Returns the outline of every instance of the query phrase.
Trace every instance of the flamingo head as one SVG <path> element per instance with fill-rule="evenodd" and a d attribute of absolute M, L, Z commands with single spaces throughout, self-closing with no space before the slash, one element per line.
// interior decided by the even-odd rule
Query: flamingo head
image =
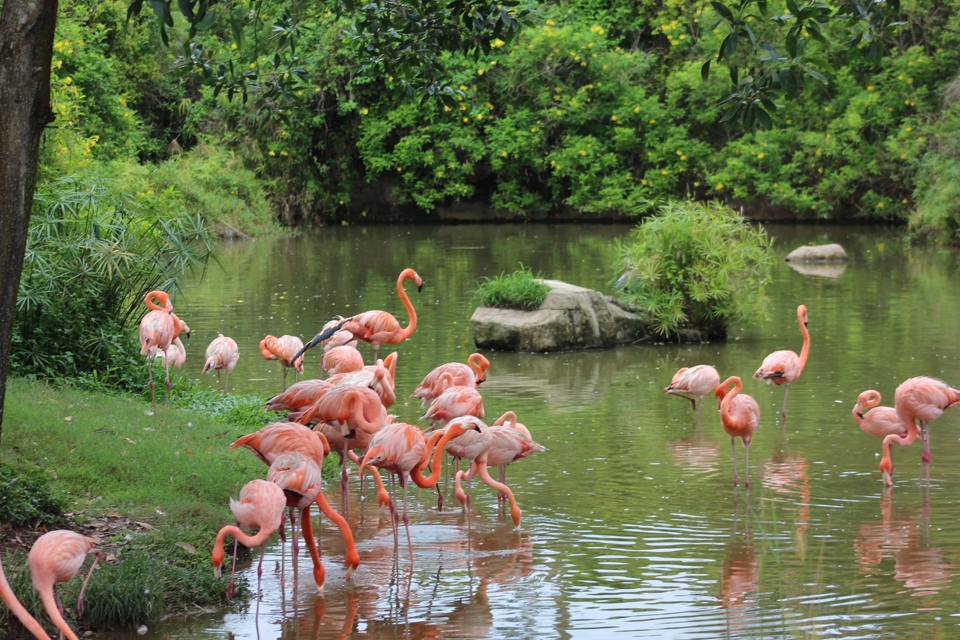
<path fill-rule="evenodd" d="M 797 310 L 798 314 L 798 318 L 800 322 L 801 322 L 803 326 L 808 326 L 807 309 L 805 305 L 799 305 Z"/>
<path fill-rule="evenodd" d="M 892 459 L 885 457 L 880 462 L 879 468 L 882 472 L 884 482 L 886 486 L 892 486 L 892 480 L 893 466 Z"/>

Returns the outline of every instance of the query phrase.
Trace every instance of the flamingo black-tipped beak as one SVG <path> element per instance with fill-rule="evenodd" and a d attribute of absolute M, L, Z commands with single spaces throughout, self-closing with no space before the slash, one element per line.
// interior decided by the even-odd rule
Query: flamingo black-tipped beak
<path fill-rule="evenodd" d="M 425 283 L 421 282 L 417 287 L 418 292 L 419 294 L 422 290 L 422 288 Z"/>

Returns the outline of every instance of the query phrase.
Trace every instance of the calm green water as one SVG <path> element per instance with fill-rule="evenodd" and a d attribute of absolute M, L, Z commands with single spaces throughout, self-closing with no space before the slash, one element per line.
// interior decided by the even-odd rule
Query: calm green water
<path fill-rule="evenodd" d="M 960 411 L 949 412 L 932 426 L 933 463 L 928 491 L 918 484 L 920 446 L 898 451 L 894 490 L 885 494 L 877 467 L 880 441 L 860 432 L 850 414 L 859 392 L 875 387 L 891 405 L 896 384 L 913 375 L 931 375 L 960 385 L 956 252 L 903 246 L 896 231 L 861 228 L 768 227 L 780 253 L 813 240 L 842 242 L 852 257 L 848 268 L 833 277 L 800 274 L 781 261 L 776 266 L 769 320 L 733 331 L 729 342 L 691 346 L 639 345 L 594 352 L 522 355 L 486 352 L 493 365 L 482 389 L 489 419 L 512 409 L 549 450 L 510 466 L 508 479 L 524 512 L 521 532 L 496 513 L 495 494 L 474 482 L 474 508 L 468 519 L 450 495 L 442 513 L 432 491 L 410 500 L 415 561 L 403 554 L 395 568 L 389 520 L 351 484 L 350 515 L 363 562 L 351 585 L 343 580 L 341 540 L 326 523 L 320 544 L 328 572 L 325 593 L 319 597 L 303 554 L 298 581 L 279 586 L 279 545 L 268 550 L 258 624 L 252 603 L 240 613 L 196 617 L 157 628 L 155 637 L 320 638 L 340 637 L 555 638 L 959 637 L 960 505 Z M 469 322 L 477 280 L 523 264 L 546 276 L 610 292 L 611 241 L 627 232 L 627 226 L 525 226 L 326 228 L 296 238 L 224 244 L 220 256 L 224 271 L 214 270 L 176 306 L 193 330 L 187 369 L 197 376 L 206 343 L 220 331 L 238 340 L 242 354 L 230 386 L 268 396 L 280 387 L 280 371 L 258 354 L 257 343 L 266 333 L 311 336 L 332 316 L 380 308 L 406 318 L 394 288 L 398 272 L 412 265 L 427 282 L 420 295 L 408 288 L 419 315 L 419 329 L 398 350 L 397 397 L 405 397 L 433 366 L 463 360 L 473 351 Z M 712 402 L 705 405 L 702 430 L 696 424 L 688 402 L 661 393 L 677 367 L 713 363 L 723 376 L 740 375 L 763 411 L 751 452 L 751 491 L 733 490 L 730 446 Z M 748 379 L 769 351 L 801 348 L 795 308 L 807 304 L 812 345 L 808 366 L 790 392 L 789 420 L 784 430 L 778 416 L 783 391 Z M 418 402 L 393 407 L 402 420 L 414 422 L 421 412 Z M 317 375 L 319 352 L 306 356 L 307 374 Z M 339 487 L 329 487 L 333 504 L 339 504 Z"/>

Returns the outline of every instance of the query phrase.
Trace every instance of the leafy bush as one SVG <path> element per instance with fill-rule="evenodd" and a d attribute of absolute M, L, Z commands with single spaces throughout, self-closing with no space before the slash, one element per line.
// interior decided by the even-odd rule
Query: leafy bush
<path fill-rule="evenodd" d="M 99 630 L 114 630 L 133 627 L 143 624 L 152 625 L 165 612 L 162 573 L 157 561 L 148 555 L 135 552 L 127 552 L 122 554 L 119 562 L 104 565 L 90 582 L 85 597 L 85 614 Z"/>
<path fill-rule="evenodd" d="M 631 231 L 628 239 L 618 243 L 618 268 L 623 284 L 620 295 L 624 301 L 641 306 L 650 316 L 658 333 L 666 337 L 686 328 L 698 329 L 707 338 L 725 337 L 728 324 L 760 314 L 765 306 L 764 286 L 769 280 L 771 241 L 761 227 L 752 227 L 731 208 L 719 203 L 672 202 L 661 207 L 658 212 Z"/>
<path fill-rule="evenodd" d="M 524 267 L 521 262 L 519 269 L 510 274 L 501 274 L 492 278 L 484 278 L 477 291 L 483 306 L 525 310 L 539 308 L 551 288 L 541 281 L 539 273 L 535 278 L 530 269 Z"/>
<path fill-rule="evenodd" d="M 14 526 L 36 526 L 56 524 L 61 518 L 63 499 L 60 494 L 49 486 L 49 480 L 41 470 L 18 471 L 7 465 L 0 462 L 0 521 L 6 522 Z"/>

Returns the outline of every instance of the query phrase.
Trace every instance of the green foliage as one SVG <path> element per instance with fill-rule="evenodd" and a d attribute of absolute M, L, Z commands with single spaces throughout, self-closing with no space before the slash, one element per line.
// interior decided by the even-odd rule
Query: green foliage
<path fill-rule="evenodd" d="M 960 80 L 955 79 L 946 92 L 946 99 L 952 101 L 942 114 L 941 119 L 922 128 L 920 137 L 930 141 L 930 145 L 914 144 L 913 148 L 918 154 L 918 181 L 913 196 L 917 207 L 909 220 L 911 228 L 933 235 L 937 240 L 956 243 L 960 238 L 960 142 L 956 135 L 960 121 Z"/>
<path fill-rule="evenodd" d="M 98 571 L 95 578 L 89 583 L 85 598 L 86 603 L 85 614 L 98 629 L 113 630 L 135 627 L 142 624 L 151 625 L 164 613 L 163 571 L 158 561 L 146 554 L 133 551 L 122 554 L 119 562 L 106 564 Z"/>
<path fill-rule="evenodd" d="M 524 267 L 521 262 L 519 269 L 509 274 L 502 273 L 492 278 L 485 278 L 476 291 L 483 306 L 513 309 L 530 310 L 538 308 L 543 302 L 551 287 L 543 283 L 540 274 L 534 276 L 529 268 Z"/>
<path fill-rule="evenodd" d="M 658 333 L 667 337 L 685 328 L 697 329 L 709 338 L 725 337 L 729 324 L 762 314 L 766 300 L 763 288 L 768 281 L 772 259 L 770 251 L 771 243 L 762 227 L 753 228 L 730 208 L 719 203 L 672 202 L 661 207 L 657 214 L 648 218 L 631 232 L 629 238 L 618 245 L 618 273 L 623 273 L 620 297 L 627 302 L 643 307 L 651 318 Z"/>
<path fill-rule="evenodd" d="M 55 524 L 62 518 L 63 496 L 49 486 L 49 479 L 41 470 L 18 471 L 8 465 L 0 463 L 0 522 L 5 522 L 15 526 L 32 526 L 36 527 Z"/>

